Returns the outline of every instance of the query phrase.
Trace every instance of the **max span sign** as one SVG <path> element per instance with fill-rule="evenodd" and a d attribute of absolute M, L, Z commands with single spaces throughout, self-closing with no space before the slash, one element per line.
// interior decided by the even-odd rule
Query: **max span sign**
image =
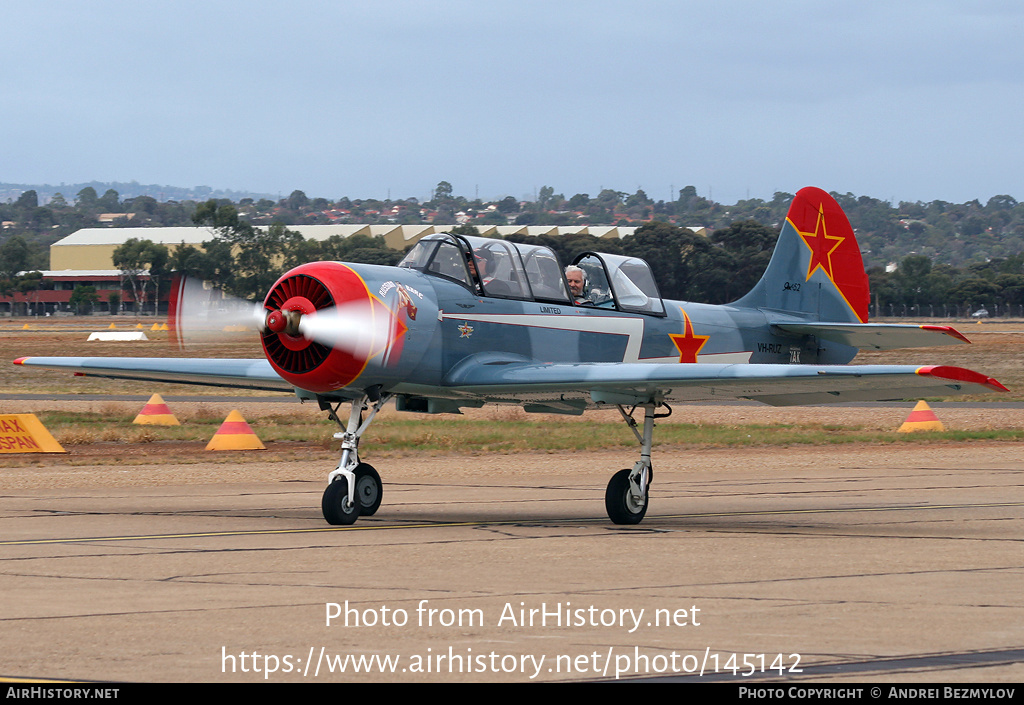
<path fill-rule="evenodd" d="M 10 415 L 0 415 L 0 453 L 62 453 L 66 452 L 34 414 L 14 414 Z"/>

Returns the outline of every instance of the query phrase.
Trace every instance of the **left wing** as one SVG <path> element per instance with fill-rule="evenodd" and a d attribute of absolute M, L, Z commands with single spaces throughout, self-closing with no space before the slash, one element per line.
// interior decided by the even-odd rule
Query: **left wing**
<path fill-rule="evenodd" d="M 75 375 L 135 380 L 193 384 L 211 386 L 290 392 L 294 391 L 293 386 L 284 381 L 272 368 L 266 359 L 159 358 L 98 357 L 22 357 L 13 362 L 17 365 L 49 369 L 74 371 Z"/>
<path fill-rule="evenodd" d="M 445 381 L 446 388 L 463 396 L 506 401 L 516 399 L 541 404 L 549 402 L 555 405 L 589 397 L 593 403 L 630 404 L 656 399 L 668 401 L 693 401 L 749 399 L 776 406 L 864 401 L 897 400 L 930 396 L 945 396 L 1008 390 L 996 380 L 964 368 L 945 366 L 922 367 L 879 365 L 853 366 L 756 364 L 677 364 L 609 363 L 551 364 L 493 361 L 482 364 L 460 365 Z"/>

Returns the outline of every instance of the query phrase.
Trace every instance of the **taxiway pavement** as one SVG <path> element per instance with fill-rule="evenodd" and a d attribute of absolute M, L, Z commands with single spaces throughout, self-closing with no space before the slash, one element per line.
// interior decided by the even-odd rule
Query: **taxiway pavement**
<path fill-rule="evenodd" d="M 639 527 L 615 527 L 604 518 L 603 493 L 610 474 L 633 459 L 620 452 L 395 458 L 377 463 L 386 484 L 380 513 L 351 527 L 327 527 L 319 512 L 324 470 L 298 461 L 262 476 L 259 463 L 245 465 L 223 481 L 145 483 L 145 478 L 53 489 L 5 489 L 0 494 L 0 627 L 4 646 L 2 677 L 120 681 L 567 681 L 655 677 L 748 681 L 1024 681 L 1024 460 L 1018 443 L 966 444 L 657 452 L 651 511 Z M 48 460 L 39 472 L 60 472 L 67 458 Z"/>

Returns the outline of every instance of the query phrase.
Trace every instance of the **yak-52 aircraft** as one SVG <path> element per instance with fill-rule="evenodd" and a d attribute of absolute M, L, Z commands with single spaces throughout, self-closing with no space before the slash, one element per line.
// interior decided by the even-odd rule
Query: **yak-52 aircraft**
<path fill-rule="evenodd" d="M 310 262 L 283 274 L 256 310 L 265 359 L 27 357 L 14 361 L 17 365 L 64 369 L 91 376 L 287 391 L 316 402 L 341 427 L 342 455 L 322 497 L 323 516 L 330 524 L 348 524 L 377 511 L 383 494 L 380 476 L 358 454 L 359 439 L 388 400 L 400 411 L 449 413 L 489 403 L 521 405 L 527 412 L 581 414 L 585 409 L 616 408 L 641 444 L 639 461 L 612 476 L 605 495 L 607 513 L 615 524 L 639 524 L 648 509 L 654 420 L 671 412 L 669 402 L 746 399 L 777 405 L 901 399 L 1006 390 L 998 381 L 970 370 L 951 366 L 847 365 L 861 348 L 882 349 L 963 343 L 969 341 L 951 327 L 868 323 L 869 286 L 854 233 L 839 205 L 823 190 L 806 187 L 795 196 L 766 273 L 752 291 L 731 305 L 711 305 L 662 299 L 648 263 L 637 258 L 586 251 L 573 261 L 585 273 L 586 291 L 571 293 L 557 257 L 548 247 L 440 233 L 421 239 L 396 267 L 334 262 Z M 181 294 L 172 317 L 183 335 L 197 320 L 185 311 L 191 299 Z M 343 403 L 352 405 L 346 423 L 337 415 Z M 643 409 L 641 431 L 633 413 Z"/>

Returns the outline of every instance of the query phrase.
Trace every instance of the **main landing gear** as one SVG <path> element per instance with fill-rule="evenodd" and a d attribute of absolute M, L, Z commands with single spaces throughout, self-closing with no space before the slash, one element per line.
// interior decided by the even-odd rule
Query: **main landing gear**
<path fill-rule="evenodd" d="M 342 455 L 338 466 L 328 477 L 328 485 L 322 497 L 322 510 L 325 520 L 331 525 L 349 525 L 354 523 L 359 516 L 372 516 L 380 506 L 383 492 L 380 476 L 370 464 L 359 462 L 358 449 L 359 440 L 379 411 L 390 398 L 391 394 L 382 394 L 373 399 L 368 396 L 352 401 L 348 424 L 343 426 L 336 413 L 341 403 L 330 410 L 330 418 L 345 430 L 333 436 L 342 440 Z M 363 412 L 368 409 L 371 413 L 363 420 Z"/>
<path fill-rule="evenodd" d="M 358 453 L 359 440 L 380 410 L 391 398 L 391 394 L 369 395 L 353 400 L 347 424 L 342 424 L 337 412 L 343 402 L 332 408 L 325 402 L 321 402 L 323 408 L 330 411 L 330 418 L 345 430 L 333 436 L 342 440 L 342 455 L 338 467 L 328 476 L 328 485 L 322 496 L 322 510 L 325 520 L 331 525 L 351 525 L 361 516 L 372 516 L 380 506 L 383 494 L 380 476 L 372 466 L 359 460 Z M 635 463 L 632 469 L 624 469 L 613 475 L 606 489 L 605 503 L 607 513 L 613 524 L 634 525 L 642 521 L 648 508 L 649 488 L 653 478 L 651 454 L 654 419 L 671 416 L 671 409 L 667 404 L 650 402 L 633 406 L 628 413 L 622 405 L 615 405 L 641 445 L 640 460 Z M 643 432 L 637 430 L 638 422 L 633 418 L 636 408 L 644 409 Z M 662 406 L 668 407 L 668 413 L 656 415 L 655 410 Z M 362 413 L 368 410 L 365 420 Z"/>
<path fill-rule="evenodd" d="M 653 468 L 651 462 L 651 452 L 654 422 L 655 418 L 664 418 L 671 415 L 671 408 L 664 404 L 646 403 L 635 406 L 627 413 L 622 405 L 617 405 L 619 412 L 641 445 L 641 456 L 631 469 L 624 469 L 613 475 L 607 487 L 605 495 L 605 503 L 607 514 L 613 523 L 624 525 L 638 524 L 643 520 L 648 507 L 649 489 L 653 476 Z M 637 422 L 632 415 L 639 406 L 644 409 L 644 419 L 642 435 L 637 429 Z M 654 414 L 658 406 L 664 406 L 670 410 L 665 414 Z"/>

